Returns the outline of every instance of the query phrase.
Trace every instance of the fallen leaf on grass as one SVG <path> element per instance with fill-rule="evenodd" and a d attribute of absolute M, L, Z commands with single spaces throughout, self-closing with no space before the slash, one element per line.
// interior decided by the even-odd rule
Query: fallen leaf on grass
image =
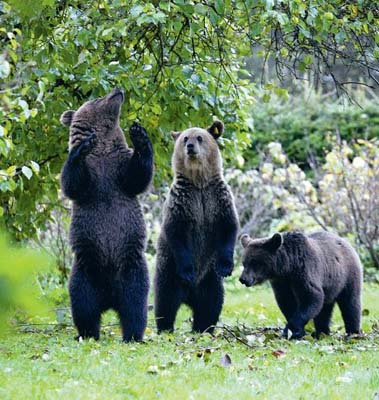
<path fill-rule="evenodd" d="M 272 355 L 277 358 L 282 358 L 286 356 L 286 350 L 282 349 L 278 349 L 274 351 L 273 350 Z"/>
<path fill-rule="evenodd" d="M 150 374 L 157 374 L 159 371 L 159 367 L 156 365 L 152 365 L 148 367 L 147 372 Z"/>
<path fill-rule="evenodd" d="M 223 367 L 229 368 L 232 364 L 232 363 L 231 359 L 229 355 L 225 353 L 226 354 L 223 354 L 221 358 L 220 363 Z"/>
<path fill-rule="evenodd" d="M 359 333 L 357 334 L 350 334 L 346 335 L 345 340 L 348 342 L 354 342 L 367 339 L 367 335 L 364 333 Z"/>
<path fill-rule="evenodd" d="M 352 378 L 351 378 L 347 376 L 340 376 L 336 378 L 336 382 L 339 383 L 348 383 L 352 381 Z"/>
<path fill-rule="evenodd" d="M 291 338 L 293 334 L 291 330 L 289 329 L 288 328 L 285 336 L 288 340 L 291 339 Z"/>
<path fill-rule="evenodd" d="M 202 359 L 206 362 L 209 361 L 211 353 L 212 353 L 212 349 L 207 348 L 202 350 L 201 350 L 196 353 L 197 357 Z"/>

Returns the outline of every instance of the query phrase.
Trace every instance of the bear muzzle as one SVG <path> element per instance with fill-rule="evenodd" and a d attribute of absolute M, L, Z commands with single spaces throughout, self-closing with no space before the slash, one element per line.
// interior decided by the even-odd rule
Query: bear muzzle
<path fill-rule="evenodd" d="M 187 155 L 191 158 L 195 158 L 197 155 L 197 150 L 196 152 L 195 147 L 193 143 L 188 143 L 186 147 L 187 153 Z"/>
<path fill-rule="evenodd" d="M 108 97 L 108 100 L 113 100 L 119 97 L 120 97 L 121 102 L 125 101 L 124 100 L 124 92 L 121 88 L 115 87 L 109 94 L 107 97 Z"/>
<path fill-rule="evenodd" d="M 241 276 L 239 279 L 240 282 L 247 287 L 251 287 L 254 283 L 254 279 L 248 279 L 242 275 Z"/>

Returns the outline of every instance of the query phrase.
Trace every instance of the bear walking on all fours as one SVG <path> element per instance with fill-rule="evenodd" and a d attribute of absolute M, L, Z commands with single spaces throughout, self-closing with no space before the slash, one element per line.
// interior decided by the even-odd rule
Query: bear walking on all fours
<path fill-rule="evenodd" d="M 232 194 L 223 177 L 221 155 L 216 141 L 223 133 L 223 125 L 219 120 L 206 130 L 199 128 L 191 128 L 181 132 L 173 132 L 175 147 L 172 159 L 174 174 L 174 181 L 165 204 L 163 222 L 157 248 L 157 265 L 155 279 L 155 314 L 158 332 L 165 330 L 172 331 L 177 312 L 183 302 L 193 310 L 193 330 L 197 332 L 212 332 L 221 312 L 224 298 L 223 278 L 230 275 L 233 269 L 233 256 L 238 227 L 238 219 Z"/>
<path fill-rule="evenodd" d="M 244 249 L 242 258 L 244 269 L 240 279 L 241 283 L 250 286 L 269 280 L 273 289 L 278 305 L 287 320 L 287 324 L 283 333 L 287 338 L 289 329 L 294 339 L 303 337 L 305 333 L 304 326 L 313 318 L 317 337 L 321 334 L 330 334 L 330 322 L 335 301 L 339 305 L 347 334 L 360 333 L 362 267 L 358 256 L 355 251 L 346 241 L 335 235 L 321 230 L 307 235 L 295 232 L 290 232 L 282 234 L 277 233 L 270 238 L 252 239 L 246 234 L 241 236 L 241 242 Z"/>
<path fill-rule="evenodd" d="M 61 117 L 61 122 L 70 127 L 70 148 L 69 155 L 61 174 L 61 185 L 64 193 L 72 202 L 72 217 L 70 229 L 70 241 L 75 257 L 69 281 L 69 289 L 73 319 L 78 331 L 79 337 L 99 339 L 101 313 L 111 308 L 118 312 L 121 322 L 124 341 L 142 340 L 147 320 L 147 298 L 149 283 L 147 266 L 144 255 L 145 245 L 145 225 L 141 208 L 136 196 L 147 188 L 151 180 L 153 171 L 153 153 L 151 143 L 145 130 L 138 123 L 134 123 L 130 129 L 130 135 L 135 150 L 129 149 L 119 124 L 120 109 L 124 99 L 124 92 L 116 87 L 108 96 L 87 102 L 76 111 L 65 111 Z"/>

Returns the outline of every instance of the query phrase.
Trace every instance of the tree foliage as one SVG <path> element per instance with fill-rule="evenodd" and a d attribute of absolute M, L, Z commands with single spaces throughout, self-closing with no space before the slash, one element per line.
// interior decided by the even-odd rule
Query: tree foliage
<path fill-rule="evenodd" d="M 75 108 L 88 99 L 103 95 L 116 85 L 122 86 L 127 94 L 122 116 L 123 128 L 127 129 L 132 120 L 138 119 L 146 126 L 154 142 L 156 166 L 156 183 L 166 180 L 169 174 L 170 140 L 169 132 L 173 129 L 181 129 L 191 124 L 207 126 L 216 116 L 226 122 L 226 134 L 223 142 L 225 159 L 242 166 L 241 150 L 249 144 L 249 134 L 253 127 L 252 106 L 255 90 L 254 75 L 242 68 L 244 59 L 259 45 L 259 54 L 265 60 L 272 57 L 289 72 L 298 73 L 322 65 L 327 73 L 333 57 L 348 58 L 351 62 L 367 67 L 371 77 L 375 79 L 378 37 L 378 13 L 370 1 L 350 2 L 317 0 L 306 2 L 300 0 L 286 1 L 186 1 L 182 0 L 145 2 L 134 0 L 84 2 L 79 0 L 10 0 L 0 3 L 0 40 L 3 50 L 0 56 L 0 155 L 0 214 L 16 238 L 29 237 L 42 227 L 57 204 L 59 182 L 57 177 L 67 152 L 67 132 L 58 122 L 60 114 L 68 108 Z M 286 97 L 286 90 L 266 81 L 266 101 L 272 91 Z"/>
<path fill-rule="evenodd" d="M 266 61 L 271 57 L 275 60 L 277 76 L 283 79 L 288 75 L 298 78 L 304 78 L 306 72 L 310 72 L 315 78 L 316 82 L 322 80 L 332 80 L 338 94 L 348 93 L 351 85 L 364 84 L 374 88 L 379 88 L 379 10 L 376 2 L 367 0 L 349 1 L 341 0 L 281 1 L 269 0 L 262 3 L 267 6 L 263 8 L 261 2 L 244 2 L 252 4 L 253 13 L 246 13 L 251 28 L 249 35 L 252 45 L 262 46 L 262 53 Z M 342 74 L 338 73 L 337 66 L 344 66 Z M 351 72 L 352 68 L 358 71 L 358 79 Z"/>
<path fill-rule="evenodd" d="M 325 152 L 331 150 L 334 143 L 333 141 L 338 135 L 343 140 L 350 143 L 358 139 L 371 139 L 379 137 L 379 110 L 377 106 L 378 97 L 373 101 L 363 98 L 364 91 L 354 92 L 359 105 L 349 102 L 344 96 L 337 99 L 332 95 L 314 91 L 307 85 L 301 85 L 302 91 L 288 102 L 272 94 L 270 102 L 266 103 L 258 100 L 254 107 L 254 131 L 251 144 L 243 153 L 244 159 L 246 160 L 244 168 L 260 165 L 261 153 L 270 142 L 280 142 L 288 158 L 302 169 L 308 172 L 318 165 L 323 163 L 325 156 Z"/>

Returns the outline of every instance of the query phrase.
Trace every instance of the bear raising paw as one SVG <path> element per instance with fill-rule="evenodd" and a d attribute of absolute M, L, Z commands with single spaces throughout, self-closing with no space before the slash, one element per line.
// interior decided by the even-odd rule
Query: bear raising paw
<path fill-rule="evenodd" d="M 144 254 L 146 235 L 142 211 L 136 196 L 147 188 L 151 180 L 153 171 L 153 149 L 145 129 L 135 122 L 129 131 L 135 149 L 128 148 L 119 124 L 120 109 L 124 99 L 124 92 L 116 87 L 108 96 L 86 102 L 76 111 L 69 110 L 62 114 L 61 122 L 70 128 L 70 152 L 61 174 L 61 186 L 64 193 L 72 202 L 72 218 L 70 228 L 70 241 L 75 256 L 69 283 L 69 291 L 73 319 L 80 337 L 86 338 L 91 337 L 99 339 L 101 314 L 111 308 L 119 314 L 124 341 L 142 340 L 147 320 L 147 298 L 149 283 L 147 266 Z"/>

